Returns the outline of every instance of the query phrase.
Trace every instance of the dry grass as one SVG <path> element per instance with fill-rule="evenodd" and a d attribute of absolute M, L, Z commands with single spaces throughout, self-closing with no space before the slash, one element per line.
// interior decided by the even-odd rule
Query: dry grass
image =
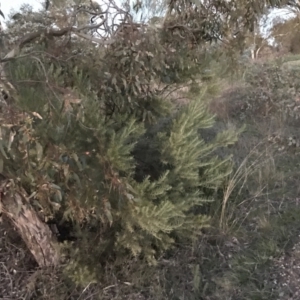
<path fill-rule="evenodd" d="M 0 298 L 14 299 L 18 299 L 23 293 L 24 283 L 26 282 L 26 278 L 29 278 L 34 269 L 36 265 L 31 255 L 27 250 L 21 239 L 17 233 L 13 230 L 11 226 L 5 218 L 0 224 L 0 294 Z"/>
<path fill-rule="evenodd" d="M 254 201 L 254 199 L 262 196 L 268 182 L 273 176 L 275 168 L 274 163 L 274 158 L 270 150 L 266 145 L 266 141 L 263 141 L 250 151 L 240 164 L 236 170 L 228 179 L 223 195 L 222 207 L 221 209 L 219 225 L 222 230 L 226 232 L 229 226 L 228 221 L 231 221 L 231 226 L 235 226 L 240 220 L 233 220 L 233 216 L 236 215 L 236 209 L 241 206 L 245 206 L 245 202 Z M 232 198 L 234 190 L 238 190 L 234 198 L 240 198 L 246 185 L 251 177 L 258 178 L 256 183 L 257 189 L 254 194 L 253 199 L 244 200 L 236 205 L 233 205 L 232 212 L 228 207 L 228 202 L 233 201 L 236 203 Z M 265 147 L 265 152 L 261 150 Z"/>

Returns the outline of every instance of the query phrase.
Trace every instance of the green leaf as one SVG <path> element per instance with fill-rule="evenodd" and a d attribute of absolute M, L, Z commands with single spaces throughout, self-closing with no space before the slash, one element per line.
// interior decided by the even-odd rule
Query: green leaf
<path fill-rule="evenodd" d="M 0 140 L 0 151 L 4 157 L 4 158 L 9 159 L 4 149 L 3 142 L 3 140 Z"/>
<path fill-rule="evenodd" d="M 60 190 L 56 190 L 55 193 L 55 198 L 56 202 L 57 202 L 61 203 L 62 201 L 62 194 Z"/>
<path fill-rule="evenodd" d="M 81 182 L 79 177 L 74 171 L 72 174 L 72 178 L 76 181 L 78 186 L 81 188 L 82 188 Z"/>
<path fill-rule="evenodd" d="M 38 142 L 36 140 L 36 149 L 37 159 L 39 162 L 42 158 L 43 154 L 43 149 L 42 145 Z"/>
<path fill-rule="evenodd" d="M 16 132 L 12 130 L 10 130 L 9 140 L 7 148 L 8 153 L 11 149 L 11 146 L 13 141 L 16 134 Z"/>
<path fill-rule="evenodd" d="M 76 164 L 80 171 L 84 170 L 83 169 L 82 164 L 80 162 L 78 157 L 76 153 L 74 153 L 71 155 L 74 160 L 75 160 Z"/>
<path fill-rule="evenodd" d="M 51 188 L 58 190 L 61 190 L 61 187 L 55 184 L 51 183 L 50 185 L 50 189 Z"/>
<path fill-rule="evenodd" d="M 111 205 L 109 201 L 108 200 L 104 202 L 104 212 L 110 224 L 110 226 L 111 226 L 113 222 L 113 218 L 111 212 Z"/>

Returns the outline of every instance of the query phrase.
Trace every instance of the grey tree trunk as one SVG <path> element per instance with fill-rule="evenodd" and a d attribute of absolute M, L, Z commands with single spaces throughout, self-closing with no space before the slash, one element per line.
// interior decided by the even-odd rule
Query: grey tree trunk
<path fill-rule="evenodd" d="M 8 217 L 17 229 L 20 235 L 26 244 L 36 261 L 40 267 L 51 266 L 57 266 L 60 260 L 59 245 L 56 238 L 48 226 L 39 217 L 34 209 L 26 198 L 14 185 L 12 181 L 5 179 L 0 180 L 0 211 Z"/>

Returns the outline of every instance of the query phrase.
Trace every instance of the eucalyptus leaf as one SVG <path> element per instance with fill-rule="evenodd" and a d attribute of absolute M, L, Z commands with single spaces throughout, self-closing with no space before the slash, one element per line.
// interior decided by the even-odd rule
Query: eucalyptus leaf
<path fill-rule="evenodd" d="M 37 159 L 39 162 L 42 158 L 43 154 L 43 148 L 41 144 L 37 141 L 36 142 L 36 149 Z"/>
<path fill-rule="evenodd" d="M 79 160 L 78 155 L 75 153 L 74 153 L 71 155 L 74 160 L 75 160 L 76 164 L 80 171 L 84 170 L 83 169 L 82 165 Z"/>
<path fill-rule="evenodd" d="M 75 173 L 73 171 L 72 176 L 72 178 L 76 181 L 78 186 L 81 188 L 82 188 L 81 182 L 79 176 Z"/>
<path fill-rule="evenodd" d="M 8 142 L 7 151 L 9 152 L 11 150 L 11 146 L 14 140 L 14 138 L 16 134 L 17 133 L 13 130 L 10 130 L 9 140 Z"/>
<path fill-rule="evenodd" d="M 5 157 L 3 158 L 9 159 L 9 158 L 6 153 L 4 149 L 4 145 L 2 144 L 4 144 L 3 140 L 0 140 L 0 150 L 1 154 Z"/>

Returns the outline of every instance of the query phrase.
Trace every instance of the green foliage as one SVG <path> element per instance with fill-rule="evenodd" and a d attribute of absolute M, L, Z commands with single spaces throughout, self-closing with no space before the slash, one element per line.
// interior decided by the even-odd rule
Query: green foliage
<path fill-rule="evenodd" d="M 298 107 L 298 94 L 300 86 L 297 79 L 299 75 L 299 70 L 297 56 L 294 56 L 295 61 L 291 61 L 292 57 L 289 58 L 290 61 L 283 61 L 280 59 L 275 63 L 267 63 L 259 67 L 253 66 L 245 75 L 245 80 L 250 86 L 248 96 L 244 101 L 245 113 L 249 115 L 259 111 L 263 115 L 269 114 L 280 115 L 288 122 L 292 122 L 294 120 L 298 120 L 299 116 Z M 255 89 L 250 88 L 255 86 Z"/>
<path fill-rule="evenodd" d="M 94 280 L 101 271 L 99 265 L 116 258 L 129 257 L 141 258 L 150 264 L 155 264 L 158 256 L 182 239 L 192 238 L 200 234 L 202 228 L 209 225 L 209 216 L 202 207 L 215 200 L 214 195 L 223 185 L 232 169 L 231 157 L 219 158 L 215 150 L 236 143 L 239 132 L 231 131 L 220 132 L 212 141 L 206 141 L 202 136 L 202 131 L 214 125 L 214 116 L 209 113 L 206 90 L 213 78 L 201 69 L 210 69 L 210 63 L 217 51 L 196 50 L 183 54 L 188 48 L 174 39 L 168 44 L 169 33 L 167 29 L 137 29 L 135 24 L 125 24 L 123 30 L 108 47 L 85 45 L 72 37 L 63 48 L 64 37 L 49 37 L 46 32 L 38 44 L 30 43 L 33 53 L 9 60 L 4 67 L 18 92 L 10 112 L 1 114 L 1 129 L 2 137 L 0 151 L 2 172 L 30 195 L 28 199 L 45 221 L 49 219 L 63 223 L 70 222 L 76 242 L 65 247 L 71 257 L 66 272 L 74 274 L 74 281 L 84 283 L 83 279 Z M 188 104 L 180 106 L 166 98 L 165 94 L 178 84 L 192 80 L 194 86 L 199 82 L 201 95 L 188 100 Z M 170 87 L 161 81 L 167 76 L 170 80 Z M 201 63 L 195 65 L 195 58 L 201 59 Z M 21 54 L 25 54 L 27 50 L 20 47 Z"/>
<path fill-rule="evenodd" d="M 235 143 L 241 131 L 231 130 L 220 132 L 211 140 L 205 140 L 203 132 L 214 127 L 215 119 L 209 111 L 207 98 L 215 91 L 214 70 L 220 71 L 219 78 L 228 70 L 222 64 L 231 50 L 234 55 L 239 46 L 232 41 L 227 30 L 232 31 L 242 13 L 248 13 L 242 22 L 246 31 L 251 30 L 259 13 L 268 5 L 280 5 L 275 1 L 233 1 L 236 11 L 224 3 L 212 1 L 214 9 L 188 12 L 188 22 L 183 8 L 188 8 L 189 4 L 177 1 L 177 7 L 171 7 L 163 26 L 159 29 L 141 27 L 137 31 L 136 24 L 126 24 L 122 32 L 114 35 L 115 40 L 105 47 L 86 44 L 71 37 L 66 45 L 64 37 L 42 36 L 37 44 L 29 42 L 31 50 L 19 48 L 22 56 L 9 60 L 4 67 L 18 93 L 1 112 L 0 171 L 14 183 L 15 187 L 31 195 L 27 199 L 45 221 L 52 219 L 55 223 L 71 224 L 71 232 L 74 242 L 65 241 L 62 251 L 68 256 L 65 272 L 77 285 L 87 286 L 100 278 L 108 264 L 120 269 L 128 267 L 129 262 L 155 265 L 158 258 L 178 243 L 200 236 L 204 227 L 210 226 L 209 204 L 217 199 L 216 195 L 225 184 L 232 171 L 232 158 L 217 156 L 218 150 Z M 290 100 L 291 94 L 286 92 L 286 82 L 291 74 L 296 77 L 297 73 L 279 72 L 277 67 L 268 66 L 245 75 L 249 86 L 258 88 L 247 96 L 252 96 L 259 91 L 262 99 L 277 107 L 277 101 Z M 239 278 L 233 278 L 237 284 L 246 285 L 249 272 L 257 274 L 256 265 L 266 265 L 277 250 L 277 243 L 265 236 L 262 241 L 253 243 L 249 256 L 237 255 L 230 262 Z M 206 281 L 202 279 L 202 261 L 191 261 L 188 256 L 184 268 L 188 266 L 195 298 L 205 294 Z M 188 82 L 192 88 L 188 91 L 194 96 L 183 105 L 167 100 L 166 94 L 179 86 Z M 226 38 L 234 45 L 223 56 L 216 40 Z M 250 106 L 247 98 L 243 100 L 248 113 L 257 104 Z M 18 26 L 12 21 L 9 33 L 13 34 Z M 222 13 L 226 21 L 222 22 L 215 12 Z M 31 29 L 27 21 L 24 34 Z M 213 41 L 214 45 L 206 46 L 205 41 Z M 211 255 L 216 256 L 217 251 L 214 247 Z M 204 11 L 205 21 L 200 18 Z M 195 40 L 195 44 L 190 45 L 190 40 Z M 261 98 L 252 97 L 260 102 Z M 210 261 L 205 265 L 209 269 Z"/>
<path fill-rule="evenodd" d="M 153 161 L 158 161 L 161 168 L 155 178 L 152 172 L 142 172 L 137 176 L 135 153 L 139 152 L 138 144 L 142 137 L 154 128 L 150 125 L 144 128 L 143 122 L 135 120 L 132 116 L 115 113 L 108 119 L 101 108 L 102 102 L 100 98 L 96 100 L 87 89 L 85 95 L 71 91 L 63 96 L 64 102 L 60 103 L 55 94 L 51 96 L 46 86 L 34 89 L 25 84 L 20 86 L 19 106 L 29 114 L 38 113 L 43 119 L 28 116 L 26 122 L 21 118 L 15 129 L 19 133 L 9 146 L 11 132 L 8 128 L 3 136 L 4 150 L 9 158 L 2 157 L 4 164 L 4 174 L 10 174 L 11 178 L 19 179 L 19 184 L 25 186 L 29 195 L 34 195 L 31 199 L 37 207 L 41 207 L 46 217 L 56 218 L 62 215 L 64 219 L 84 225 L 85 230 L 94 223 L 101 227 L 100 232 L 107 240 L 112 239 L 114 252 L 127 248 L 134 256 L 141 255 L 150 263 L 155 263 L 155 257 L 162 251 L 167 249 L 173 244 L 175 236 L 198 233 L 202 226 L 207 226 L 209 217 L 197 212 L 196 208 L 211 200 L 205 194 L 204 189 L 214 190 L 221 186 L 224 180 L 231 170 L 230 159 L 220 160 L 212 154 L 216 148 L 226 146 L 236 141 L 236 133 L 226 132 L 219 134 L 212 143 L 206 143 L 201 137 L 199 130 L 213 126 L 214 118 L 208 112 L 207 104 L 200 98 L 192 101 L 170 118 L 170 122 L 152 134 L 148 141 L 149 149 L 153 143 L 157 148 L 157 157 L 153 157 Z M 23 61 L 13 67 L 21 82 L 25 79 L 17 67 L 23 68 Z M 48 70 L 49 80 L 54 82 L 61 77 L 56 72 L 50 73 L 51 66 Z M 84 79 L 78 73 L 74 75 L 78 83 L 78 90 L 86 85 L 80 84 Z M 33 73 L 38 76 L 39 68 Z"/>

